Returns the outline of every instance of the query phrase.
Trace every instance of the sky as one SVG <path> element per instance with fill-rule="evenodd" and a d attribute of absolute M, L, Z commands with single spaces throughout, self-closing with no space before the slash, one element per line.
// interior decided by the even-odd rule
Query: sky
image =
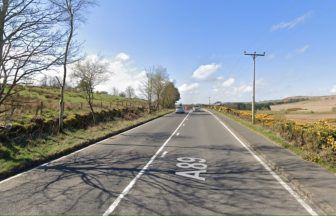
<path fill-rule="evenodd" d="M 252 85 L 253 62 L 251 56 L 245 56 L 243 52 L 266 52 L 266 56 L 257 58 L 256 67 L 256 99 L 260 101 L 302 95 L 327 95 L 336 94 L 336 1 L 332 0 L 283 0 L 279 1 L 259 0 L 254 1 L 238 0 L 100 0 L 98 6 L 91 8 L 86 15 L 86 21 L 77 31 L 77 40 L 84 42 L 83 51 L 88 55 L 100 55 L 110 62 L 111 76 L 96 89 L 112 92 L 113 87 L 123 90 L 128 86 L 133 86 L 140 97 L 139 86 L 147 68 L 160 65 L 167 68 L 170 79 L 174 81 L 181 94 L 181 103 L 208 103 L 209 97 L 212 101 L 250 101 L 252 97 Z"/>

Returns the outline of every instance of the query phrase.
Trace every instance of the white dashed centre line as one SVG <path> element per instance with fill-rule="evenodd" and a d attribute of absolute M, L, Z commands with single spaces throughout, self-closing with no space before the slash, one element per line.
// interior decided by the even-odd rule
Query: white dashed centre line
<path fill-rule="evenodd" d="M 161 158 L 164 158 L 165 156 L 168 152 L 169 151 L 164 151 L 161 156 Z"/>
<path fill-rule="evenodd" d="M 126 196 L 133 187 L 137 181 L 145 172 L 148 168 L 158 156 L 160 154 L 167 144 L 173 137 L 177 132 L 182 125 L 186 120 L 188 117 L 190 113 L 187 114 L 187 115 L 181 122 L 177 127 L 172 133 L 169 137 L 161 146 L 157 151 L 151 158 L 147 163 L 135 177 L 125 188 L 119 195 L 105 212 L 103 215 L 104 216 L 108 216 L 112 214 L 115 209 L 119 204 L 122 199 Z"/>

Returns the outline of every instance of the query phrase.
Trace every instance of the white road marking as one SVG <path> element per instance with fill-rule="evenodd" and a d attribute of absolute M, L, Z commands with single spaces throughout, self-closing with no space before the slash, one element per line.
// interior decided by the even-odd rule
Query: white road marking
<path fill-rule="evenodd" d="M 179 136 L 180 134 L 181 133 L 177 133 L 176 136 Z"/>
<path fill-rule="evenodd" d="M 205 110 L 209 113 L 235 138 L 257 161 L 277 180 L 280 184 L 282 186 L 301 204 L 310 215 L 317 216 L 318 214 L 313 210 L 311 206 L 310 206 L 286 183 L 266 164 L 266 162 L 257 155 L 249 144 L 243 142 L 227 125 L 215 115 L 211 112 L 207 110 Z"/>
<path fill-rule="evenodd" d="M 179 175 L 184 177 L 191 178 L 198 180 L 205 181 L 205 177 L 201 177 L 200 175 L 201 173 L 205 173 L 207 172 L 206 167 L 207 169 L 207 165 L 205 164 L 206 160 L 202 158 L 186 157 L 181 157 L 176 160 L 180 162 L 176 164 L 177 167 L 182 169 L 186 169 L 189 171 L 183 171 L 175 172 L 176 175 Z M 192 169 L 194 170 L 189 170 Z"/>
<path fill-rule="evenodd" d="M 184 127 L 185 125 L 186 124 L 181 125 Z"/>
<path fill-rule="evenodd" d="M 147 122 L 139 125 L 133 128 L 119 134 L 117 134 L 107 138 L 95 143 L 83 148 L 71 153 L 61 157 L 54 160 L 52 160 L 41 165 L 39 165 L 28 170 L 24 172 L 22 172 L 13 176 L 0 181 L 0 186 L 3 182 L 4 183 L 16 178 L 33 171 L 38 168 L 40 167 L 44 167 L 50 164 L 61 160 L 67 157 L 71 156 L 87 149 L 91 147 L 93 147 L 109 139 L 114 136 L 126 133 L 134 130 L 151 122 L 153 121 L 149 121 Z M 167 114 L 168 115 L 171 113 Z"/>
<path fill-rule="evenodd" d="M 113 203 L 110 206 L 105 212 L 103 215 L 103 216 L 107 216 L 113 213 L 113 212 L 120 202 L 129 192 L 135 184 L 137 181 L 145 172 L 151 164 L 161 152 L 167 144 L 186 120 L 190 113 L 190 111 L 187 115 L 178 126 L 175 130 L 151 158 L 147 163 L 136 176 L 126 187 Z"/>
<path fill-rule="evenodd" d="M 161 156 L 161 158 L 164 158 L 165 156 L 168 152 L 169 151 L 164 151 Z"/>

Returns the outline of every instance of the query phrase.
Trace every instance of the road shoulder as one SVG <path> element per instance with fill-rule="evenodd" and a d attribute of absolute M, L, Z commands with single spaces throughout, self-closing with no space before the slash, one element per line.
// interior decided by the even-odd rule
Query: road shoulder
<path fill-rule="evenodd" d="M 46 137 L 34 140 L 33 147 L 29 151 L 33 154 L 32 158 L 27 158 L 21 162 L 18 162 L 13 165 L 8 165 L 8 168 L 0 167 L 0 183 L 7 181 L 14 177 L 37 167 L 41 165 L 71 154 L 81 150 L 94 144 L 119 134 L 147 123 L 161 117 L 172 113 L 171 109 L 163 111 L 146 115 L 133 120 L 123 120 L 111 121 L 95 125 L 85 129 L 81 129 L 54 136 L 46 136 Z M 49 140 L 49 145 L 58 147 L 56 148 L 51 148 L 49 152 L 47 144 L 42 145 L 39 143 L 44 143 L 44 139 Z M 38 149 L 39 146 L 44 146 L 42 150 Z M 37 149 L 34 149 L 35 145 Z"/>
<path fill-rule="evenodd" d="M 319 212 L 330 215 L 336 215 L 336 175 L 328 171 L 316 164 L 303 160 L 298 156 L 267 138 L 257 133 L 235 121 L 220 113 L 212 110 L 211 112 L 218 116 L 223 121 L 237 134 L 253 148 L 256 152 L 262 156 L 269 165 L 302 196 L 309 200 L 315 208 L 317 208 Z"/>

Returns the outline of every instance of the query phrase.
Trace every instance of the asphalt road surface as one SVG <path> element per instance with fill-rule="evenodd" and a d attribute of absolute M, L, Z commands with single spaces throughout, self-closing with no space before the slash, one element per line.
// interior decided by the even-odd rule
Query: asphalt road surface
<path fill-rule="evenodd" d="M 177 215 L 250 214 L 304 215 L 315 214 L 314 210 L 304 201 L 265 164 L 239 137 L 217 118 L 208 112 L 193 112 L 188 114 L 170 114 L 138 127 L 88 147 L 80 151 L 47 164 L 0 183 L 0 214 L 9 215 L 82 214 L 93 215 L 136 215 L 140 214 Z"/>

